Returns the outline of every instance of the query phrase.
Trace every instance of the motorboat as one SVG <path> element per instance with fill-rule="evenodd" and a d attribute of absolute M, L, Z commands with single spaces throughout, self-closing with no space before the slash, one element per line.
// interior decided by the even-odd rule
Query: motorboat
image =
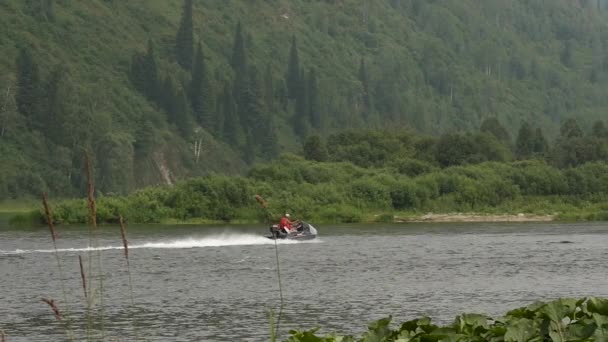
<path fill-rule="evenodd" d="M 292 232 L 288 233 L 284 230 L 279 228 L 279 224 L 274 224 L 269 228 L 271 235 L 266 237 L 275 240 L 297 240 L 302 241 L 315 239 L 317 235 L 317 231 L 315 227 L 308 223 L 303 221 L 298 221 L 292 229 Z"/>

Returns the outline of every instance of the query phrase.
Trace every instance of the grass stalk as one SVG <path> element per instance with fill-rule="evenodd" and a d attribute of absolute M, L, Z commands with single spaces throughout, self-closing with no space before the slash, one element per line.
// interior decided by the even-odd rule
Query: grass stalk
<path fill-rule="evenodd" d="M 87 181 L 87 194 L 89 214 L 89 247 L 89 288 L 92 292 L 92 249 L 98 247 L 99 237 L 99 233 L 97 225 L 96 206 L 94 195 L 94 187 L 90 155 L 85 150 L 85 173 Z M 101 252 L 98 248 L 96 252 L 99 276 L 99 287 L 100 305 L 99 316 L 101 331 L 101 335 L 102 341 L 105 337 L 104 306 L 103 297 L 104 299 L 103 288 L 103 277 L 104 277 L 101 254 Z M 88 307 L 92 306 L 92 296 L 89 296 Z"/>
<path fill-rule="evenodd" d="M 276 261 L 277 276 L 279 289 L 280 301 L 279 310 L 276 323 L 275 332 L 275 340 L 278 335 L 278 333 L 282 316 L 284 302 L 282 286 L 282 281 L 280 269 L 280 265 L 279 252 L 277 240 L 275 237 L 274 241 Z"/>
<path fill-rule="evenodd" d="M 53 243 L 54 253 L 58 268 L 59 276 L 62 292 L 63 298 L 65 303 L 66 319 L 66 333 L 68 340 L 73 341 L 74 339 L 71 324 L 71 320 L 69 315 L 70 309 L 64 282 L 63 271 L 56 243 L 57 235 L 54 226 L 51 209 L 48 204 L 48 196 L 46 192 L 42 196 L 42 201 L 45 213 L 46 220 L 50 231 Z M 46 302 L 52 307 L 58 311 L 57 307 L 55 306 L 54 301 Z"/>
<path fill-rule="evenodd" d="M 80 255 L 78 256 L 79 262 L 80 272 L 82 283 L 83 290 L 85 299 L 86 301 L 88 298 L 87 293 L 86 278 L 83 265 L 82 258 Z"/>
<path fill-rule="evenodd" d="M 280 300 L 279 311 L 276 322 L 276 326 L 274 330 L 274 334 L 270 336 L 275 341 L 278 336 L 278 333 L 282 316 L 283 309 L 284 303 L 281 274 L 280 269 L 280 262 L 278 244 L 275 236 L 274 242 L 276 261 L 277 276 L 278 282 Z M 272 218 L 273 216 L 268 207 L 268 202 L 259 195 L 255 195 L 254 197 L 256 200 L 265 210 L 267 221 L 268 224 L 272 224 Z M 274 318 L 271 322 L 271 330 L 274 323 Z M 272 313 L 272 319 L 274 316 Z"/>
<path fill-rule="evenodd" d="M 6 342 L 5 337 L 6 339 L 6 336 L 4 330 L 0 329 L 0 342 Z"/>
<path fill-rule="evenodd" d="M 63 320 L 62 319 L 62 316 L 54 300 L 52 299 L 42 298 L 41 300 L 47 304 L 48 304 L 51 309 L 52 310 L 56 320 L 59 321 Z"/>
<path fill-rule="evenodd" d="M 129 286 L 131 305 L 133 311 L 135 311 L 135 306 L 133 290 L 132 279 L 130 268 L 129 253 L 127 235 L 126 229 L 122 215 L 120 215 L 119 218 L 122 242 L 123 242 L 124 254 L 126 260 L 128 277 L 129 277 Z M 133 320 L 133 327 L 136 339 L 136 341 L 139 340 L 139 333 L 137 328 L 137 324 Z"/>

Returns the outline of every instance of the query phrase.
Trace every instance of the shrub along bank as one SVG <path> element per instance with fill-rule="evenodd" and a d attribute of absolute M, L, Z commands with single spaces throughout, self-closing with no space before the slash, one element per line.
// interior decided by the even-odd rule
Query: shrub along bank
<path fill-rule="evenodd" d="M 117 222 L 119 214 L 134 223 L 187 222 L 262 222 L 266 217 L 253 197 L 257 193 L 266 199 L 272 212 L 277 215 L 287 210 L 300 218 L 319 223 L 357 222 L 383 220 L 396 214 L 403 216 L 419 215 L 429 212 L 442 213 L 453 212 L 558 214 L 558 218 L 604 220 L 608 218 L 608 164 L 604 162 L 587 163 L 574 168 L 558 169 L 542 161 L 488 162 L 480 164 L 448 167 L 443 169 L 421 166 L 422 161 L 396 160 L 382 168 L 363 168 L 347 162 L 319 162 L 311 161 L 287 153 L 274 162 L 253 167 L 246 177 L 234 177 L 214 175 L 184 181 L 173 186 L 149 187 L 126 196 L 97 196 L 98 222 Z M 58 223 L 82 223 L 87 221 L 87 207 L 84 199 L 62 201 L 54 206 L 54 217 Z M 411 175 L 411 169 L 423 169 L 422 173 Z"/>

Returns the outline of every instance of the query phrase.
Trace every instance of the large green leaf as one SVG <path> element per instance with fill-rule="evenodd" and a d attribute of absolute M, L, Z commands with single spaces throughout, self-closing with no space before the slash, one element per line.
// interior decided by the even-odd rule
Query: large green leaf
<path fill-rule="evenodd" d="M 586 305 L 586 311 L 590 313 L 597 313 L 604 316 L 608 316 L 608 299 L 592 297 L 589 297 L 587 302 Z"/>
<path fill-rule="evenodd" d="M 526 318 L 522 318 L 514 322 L 508 326 L 504 338 L 506 342 L 526 342 L 531 340 L 538 332 L 538 323 L 532 320 Z"/>
<path fill-rule="evenodd" d="M 368 342 L 382 342 L 387 340 L 393 333 L 389 327 L 390 322 L 391 324 L 392 317 L 390 316 L 373 322 L 368 325 L 368 332 L 365 333 L 361 341 Z"/>

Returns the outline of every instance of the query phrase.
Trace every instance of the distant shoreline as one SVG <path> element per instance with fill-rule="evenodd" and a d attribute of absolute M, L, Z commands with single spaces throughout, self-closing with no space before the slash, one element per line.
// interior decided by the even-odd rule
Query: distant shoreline
<path fill-rule="evenodd" d="M 443 214 L 429 213 L 424 215 L 409 217 L 403 217 L 395 216 L 395 222 L 447 222 L 445 223 L 454 222 L 550 222 L 555 220 L 555 215 L 545 215 L 523 214 L 524 213 L 516 214 L 502 214 L 504 215 L 492 214 L 464 213 L 455 213 Z"/>

